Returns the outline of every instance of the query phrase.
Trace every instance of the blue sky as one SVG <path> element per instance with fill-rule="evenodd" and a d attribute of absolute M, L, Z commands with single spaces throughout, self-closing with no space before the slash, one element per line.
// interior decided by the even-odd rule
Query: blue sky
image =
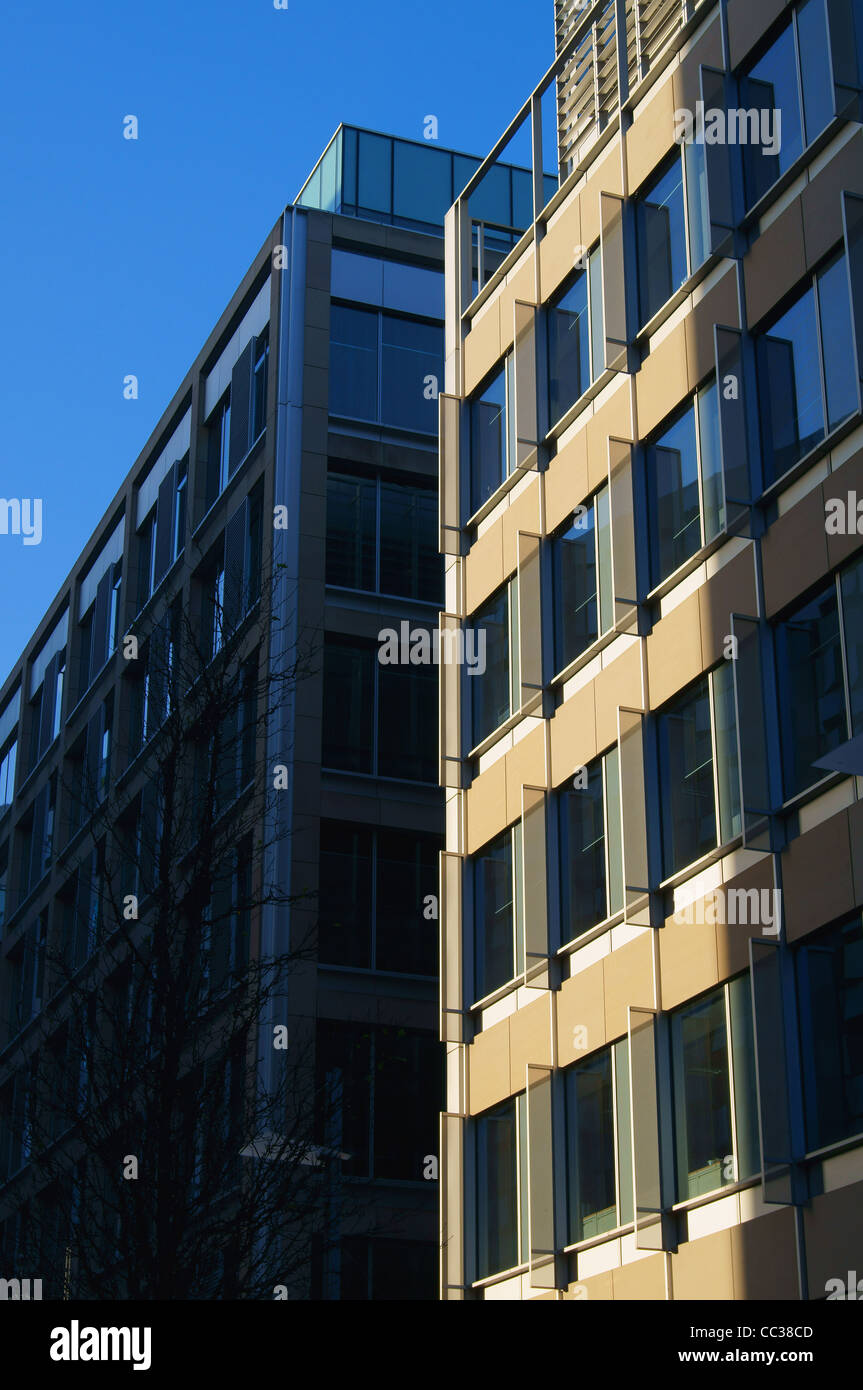
<path fill-rule="evenodd" d="M 297 192 L 341 120 L 419 140 L 427 114 L 438 116 L 440 144 L 485 155 L 553 59 L 553 0 L 501 0 L 489 5 L 439 0 L 432 6 L 387 0 L 361 5 L 342 0 L 291 0 L 285 12 L 268 0 L 151 0 L 139 5 L 93 0 L 74 6 L 5 0 L 0 65 L 0 168 L 5 213 L 0 222 L 2 437 L 0 444 L 0 496 L 43 499 L 43 540 L 38 546 L 0 533 L 0 684 L 5 678 L 60 586 L 282 208 Z M 123 378 L 133 372 L 140 382 L 138 401 L 123 400 Z M 123 139 L 123 117 L 138 117 L 139 140 Z"/>

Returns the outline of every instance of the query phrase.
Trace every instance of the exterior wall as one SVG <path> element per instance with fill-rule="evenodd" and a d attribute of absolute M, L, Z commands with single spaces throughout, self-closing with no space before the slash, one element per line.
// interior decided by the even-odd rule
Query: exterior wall
<path fill-rule="evenodd" d="M 635 332 L 634 245 L 626 240 L 628 340 L 624 370 L 604 370 L 559 423 L 541 418 L 534 461 L 512 473 L 473 516 L 465 499 L 470 457 L 470 399 L 515 345 L 513 299 L 537 307 L 532 363 L 524 375 L 525 420 L 531 418 L 531 372 L 544 382 L 544 330 L 549 302 L 573 273 L 577 255 L 601 238 L 602 194 L 623 197 L 625 210 L 675 146 L 674 111 L 700 99 L 700 65 L 731 70 L 756 51 L 787 6 L 746 0 L 689 8 L 661 59 L 641 81 L 630 72 L 628 100 L 577 146 L 568 127 L 559 133 L 566 180 L 517 247 L 474 299 L 461 291 L 470 221 L 470 189 L 449 217 L 447 384 L 452 431 L 442 453 L 442 538 L 447 558 L 447 612 L 467 629 L 484 602 L 511 578 L 530 588 L 520 610 L 522 683 L 531 648 L 524 629 L 544 635 L 541 705 L 529 704 L 522 684 L 521 709 L 477 747 L 447 731 L 447 883 L 461 883 L 444 898 L 442 946 L 453 966 L 443 977 L 442 1032 L 448 1052 L 448 1092 L 442 1146 L 451 1156 L 442 1194 L 443 1298 L 549 1298 L 592 1298 L 822 1298 L 826 1278 L 855 1268 L 863 1227 L 852 1200 L 863 1162 L 860 1137 L 823 1155 L 807 1152 L 799 1130 L 794 1138 L 796 1204 L 767 1204 L 756 1177 L 691 1202 L 674 1202 L 671 1081 L 657 1061 L 663 1195 L 661 1249 L 643 1249 L 632 1220 L 608 1235 L 566 1245 L 563 1070 L 630 1034 L 632 1009 L 654 1011 L 662 1039 L 670 1011 L 749 970 L 752 928 L 712 920 L 683 926 L 673 915 L 688 900 L 704 903 L 718 889 L 782 889 L 784 914 L 779 952 L 788 963 L 790 946 L 863 906 L 858 834 L 860 778 L 834 773 L 791 806 L 774 805 L 772 852 L 752 835 L 737 835 L 668 878 L 655 855 L 660 835 L 653 718 L 694 681 L 724 661 L 734 614 L 772 620 L 860 549 L 860 537 L 825 533 L 826 501 L 859 487 L 863 442 L 860 411 L 774 486 L 745 525 L 724 533 L 648 594 L 646 571 L 647 500 L 639 482 L 646 439 L 715 372 L 714 325 L 755 333 L 830 250 L 844 246 L 841 191 L 863 194 L 863 138 L 858 121 L 837 119 L 735 235 L 733 255 L 711 254 L 646 326 Z M 547 806 L 579 769 L 618 744 L 620 710 L 640 711 L 646 733 L 640 779 L 621 773 L 625 878 L 633 888 L 650 888 L 592 930 L 558 946 L 550 927 L 547 973 L 532 982 L 517 957 L 514 979 L 480 1002 L 468 988 L 476 926 L 470 909 L 471 858 L 522 819 L 524 788 L 542 789 Z M 559 599 L 546 558 L 540 559 L 540 599 L 518 544 L 539 535 L 544 558 L 553 533 L 609 479 L 611 440 L 631 443 L 636 492 L 618 526 L 640 579 L 638 612 L 617 613 L 618 622 L 562 673 L 551 677 L 552 612 Z M 554 1166 L 555 1257 L 550 1276 L 544 1240 L 517 1267 L 478 1279 L 475 1230 L 484 1179 L 477 1169 L 477 1118 L 525 1090 L 530 1068 L 550 1069 L 551 1128 L 531 1130 L 522 1196 L 534 1208 Z M 558 864 L 549 828 L 543 854 L 524 864 L 524 932 L 538 901 L 556 928 Z M 471 678 L 457 666 L 444 671 L 443 705 L 469 719 Z M 557 3 L 558 52 L 575 25 L 600 13 Z M 762 1106 L 774 1085 L 799 1095 L 800 1078 L 792 1056 L 786 1077 L 761 1076 Z M 650 865 L 650 885 L 631 877 L 639 833 Z M 574 68 L 560 67 L 557 111 L 565 111 Z M 796 1003 L 785 980 L 786 1041 L 796 1033 Z M 768 753 L 772 785 L 780 778 L 777 740 Z M 741 704 L 743 725 L 756 726 L 756 711 Z M 519 410 L 519 362 L 515 362 L 516 422 Z"/>

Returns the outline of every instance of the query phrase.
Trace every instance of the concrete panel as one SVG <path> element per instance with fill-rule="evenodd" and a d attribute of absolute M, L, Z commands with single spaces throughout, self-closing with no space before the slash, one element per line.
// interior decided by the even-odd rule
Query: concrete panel
<path fill-rule="evenodd" d="M 502 584 L 505 577 L 503 563 L 503 535 L 501 526 L 496 524 L 478 538 L 471 547 L 469 554 L 464 558 L 465 574 L 465 599 L 467 615 L 471 614 Z"/>
<path fill-rule="evenodd" d="M 585 765 L 595 757 L 597 751 L 593 684 L 588 684 L 572 694 L 557 709 L 551 722 L 551 785 L 557 787 L 573 776 L 576 768 Z"/>
<path fill-rule="evenodd" d="M 501 758 L 474 780 L 466 794 L 466 836 L 468 853 L 473 854 L 502 831 L 506 825 L 506 774 L 505 761 Z"/>
<path fill-rule="evenodd" d="M 541 298 L 544 304 L 574 269 L 576 251 L 582 244 L 580 201 L 577 195 L 571 195 L 563 208 L 556 213 L 553 222 L 547 225 L 545 235 L 540 243 Z"/>
<path fill-rule="evenodd" d="M 545 491 L 546 525 L 550 533 L 570 516 L 575 507 L 588 496 L 587 434 L 582 428 L 559 452 L 551 461 L 547 470 L 543 475 Z"/>
<path fill-rule="evenodd" d="M 821 488 L 816 488 L 798 501 L 793 507 L 770 526 L 762 541 L 762 551 L 766 613 L 769 618 L 828 571 L 828 555 L 823 496 Z"/>
<path fill-rule="evenodd" d="M 580 1280 L 570 1285 L 563 1295 L 564 1300 L 570 1300 L 586 1302 L 595 1301 L 612 1301 L 614 1296 L 611 1270 Z"/>
<path fill-rule="evenodd" d="M 545 992 L 534 1002 L 522 1007 L 509 1018 L 510 1058 L 510 1092 L 514 1094 L 525 1089 L 527 1064 L 551 1066 L 552 1060 L 551 1009 L 551 993 Z"/>
<path fill-rule="evenodd" d="M 671 73 L 667 70 L 663 77 L 651 93 L 648 101 L 639 107 L 633 123 L 626 133 L 627 174 L 630 193 L 634 193 L 674 145 L 674 97 Z"/>
<path fill-rule="evenodd" d="M 806 263 L 812 269 L 822 257 L 843 238 L 841 191 L 846 190 L 863 194 L 863 133 L 858 131 L 828 162 L 802 192 L 801 200 Z"/>
<path fill-rule="evenodd" d="M 742 924 L 715 923 L 717 967 L 717 980 L 724 981 L 749 968 L 749 940 L 752 935 L 759 935 L 758 931 Z M 748 891 L 752 889 L 772 891 L 774 887 L 771 858 L 765 855 L 748 869 L 722 885 L 726 895 L 731 889 Z"/>
<path fill-rule="evenodd" d="M 859 504 L 863 499 L 863 450 L 847 461 L 832 473 L 821 485 L 822 507 L 822 519 L 826 522 L 826 504 L 829 499 L 841 498 L 846 511 L 846 526 L 850 532 L 850 520 L 847 516 L 849 492 L 855 492 Z M 863 543 L 863 537 L 855 530 L 852 534 L 826 535 L 828 564 L 831 569 L 840 564 L 858 551 Z"/>
<path fill-rule="evenodd" d="M 716 924 L 679 924 L 669 917 L 659 935 L 662 1007 L 669 1010 L 717 984 L 720 978 L 717 965 Z"/>
<path fill-rule="evenodd" d="M 502 559 L 504 576 L 515 572 L 517 565 L 517 532 L 522 531 L 537 534 L 540 530 L 540 474 L 532 473 L 528 487 L 515 498 L 505 510 L 499 524 L 502 535 Z"/>
<path fill-rule="evenodd" d="M 708 669 L 724 658 L 724 638 L 731 633 L 731 612 L 754 614 L 756 610 L 756 591 L 752 546 L 748 547 L 714 574 L 698 591 L 701 626 L 702 656 L 703 669 Z"/>
<path fill-rule="evenodd" d="M 660 1252 L 621 1266 L 611 1272 L 615 1300 L 633 1301 L 666 1300 L 665 1267 L 665 1256 Z"/>
<path fill-rule="evenodd" d="M 684 322 L 689 385 L 693 390 L 715 371 L 714 325 L 718 324 L 734 328 L 739 326 L 739 313 L 735 267 L 731 262 L 720 281 L 696 304 Z"/>
<path fill-rule="evenodd" d="M 621 376 L 615 393 L 596 410 L 586 425 L 588 464 L 588 487 L 591 492 L 608 481 L 608 438 L 634 439 L 630 393 L 630 377 Z"/>
<path fill-rule="evenodd" d="M 497 363 L 501 355 L 500 308 L 498 298 L 494 297 L 473 324 L 464 344 L 464 387 L 466 395 L 471 395 L 479 384 Z"/>
<path fill-rule="evenodd" d="M 523 785 L 546 786 L 545 726 L 537 728 L 518 742 L 506 756 L 506 813 L 509 824 L 520 818 L 522 806 L 522 789 Z"/>
<path fill-rule="evenodd" d="M 809 1207 L 804 1209 L 804 1226 L 810 1299 L 825 1298 L 827 1280 L 839 1278 L 845 1285 L 849 1271 L 854 1271 L 858 1280 L 863 1279 L 863 1183 L 858 1183 L 815 1197 Z"/>
<path fill-rule="evenodd" d="M 795 1301 L 799 1298 L 794 1214 L 792 1208 L 784 1208 L 743 1223 L 731 1230 L 732 1260 L 735 1299 L 745 1301 L 763 1301 L 770 1300 Z"/>
<path fill-rule="evenodd" d="M 604 751 L 617 741 L 617 707 L 640 708 L 642 697 L 640 644 L 634 644 L 600 672 L 595 682 L 596 744 L 598 751 Z"/>
<path fill-rule="evenodd" d="M 535 261 L 532 247 L 507 277 L 507 282 L 497 292 L 500 308 L 500 335 L 501 353 L 511 349 L 514 341 L 514 314 L 513 305 L 516 300 L 535 304 Z"/>

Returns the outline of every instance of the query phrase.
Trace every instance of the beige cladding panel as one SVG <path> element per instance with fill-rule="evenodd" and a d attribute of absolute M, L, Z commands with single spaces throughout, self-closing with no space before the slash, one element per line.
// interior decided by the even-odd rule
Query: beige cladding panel
<path fill-rule="evenodd" d="M 614 1296 L 612 1274 L 610 1270 L 575 1282 L 569 1285 L 563 1296 L 564 1300 L 582 1301 L 588 1303 L 592 1301 L 613 1301 Z"/>
<path fill-rule="evenodd" d="M 750 328 L 756 328 L 761 320 L 806 273 L 806 265 L 801 204 L 799 199 L 795 199 L 753 244 L 744 259 L 744 268 L 747 318 Z"/>
<path fill-rule="evenodd" d="M 827 1292 L 827 1280 L 839 1278 L 846 1285 L 849 1271 L 855 1271 L 857 1281 L 863 1278 L 863 1183 L 855 1183 L 815 1197 L 804 1211 L 804 1222 L 809 1293 L 811 1299 L 823 1298 Z"/>
<path fill-rule="evenodd" d="M 632 124 L 626 133 L 627 174 L 630 193 L 635 193 L 643 182 L 674 146 L 674 114 L 675 105 L 671 73 L 668 69 L 650 95 L 649 99 L 639 110 Z"/>
<path fill-rule="evenodd" d="M 775 19 L 787 6 L 789 0 L 761 0 L 757 5 L 751 0 L 729 0 L 728 9 L 728 22 L 731 64 L 733 69 L 742 61 Z"/>
<path fill-rule="evenodd" d="M 715 929 L 718 980 L 725 981 L 749 968 L 749 939 L 755 933 L 745 925 L 716 922 Z M 771 857 L 765 855 L 749 868 L 726 882 L 723 887 L 726 894 L 732 890 L 748 891 L 755 889 L 760 892 L 774 890 L 774 882 Z"/>
<path fill-rule="evenodd" d="M 540 531 L 540 475 L 534 472 L 529 475 L 529 484 L 505 509 L 499 523 L 502 534 L 502 559 L 504 575 L 509 576 L 515 572 L 517 564 L 517 538 L 519 530 L 538 535 Z"/>
<path fill-rule="evenodd" d="M 464 343 L 464 390 L 466 396 L 470 396 L 481 382 L 498 362 L 502 352 L 501 339 L 500 303 L 497 296 L 493 296 L 473 323 Z"/>
<path fill-rule="evenodd" d="M 570 517 L 575 507 L 588 496 L 587 434 L 585 429 L 581 429 L 558 453 L 551 461 L 544 475 L 546 526 L 549 534 Z"/>
<path fill-rule="evenodd" d="M 615 1300 L 634 1301 L 666 1300 L 665 1257 L 660 1252 L 621 1266 L 612 1271 L 612 1283 Z"/>
<path fill-rule="evenodd" d="M 575 268 L 576 251 L 582 247 L 580 197 L 574 193 L 546 227 L 544 236 L 540 244 L 541 300 L 546 302 Z"/>
<path fill-rule="evenodd" d="M 562 1068 L 575 1063 L 606 1045 L 605 1004 L 603 962 L 599 961 L 561 983 L 557 1001 L 557 1033 L 558 1063 Z"/>
<path fill-rule="evenodd" d="M 794 1210 L 787 1207 L 744 1222 L 730 1229 L 735 1300 L 739 1301 L 798 1300 L 797 1261 Z"/>
<path fill-rule="evenodd" d="M 659 935 L 661 979 L 661 1000 L 663 1009 L 672 1009 L 686 1000 L 718 984 L 720 978 L 717 963 L 716 928 L 715 923 L 680 924 L 669 918 Z"/>
<path fill-rule="evenodd" d="M 591 493 L 607 482 L 609 458 L 608 438 L 634 439 L 630 391 L 630 378 L 621 373 L 614 394 L 598 408 L 587 422 L 588 486 Z"/>
<path fill-rule="evenodd" d="M 853 909 L 855 901 L 848 819 L 847 811 L 843 810 L 792 841 L 783 855 L 783 904 L 785 908 L 788 940 L 795 940 Z"/>
<path fill-rule="evenodd" d="M 506 767 L 503 757 L 490 766 L 475 779 L 466 793 L 466 828 L 467 852 L 472 855 L 503 830 L 506 824 Z"/>
<path fill-rule="evenodd" d="M 535 303 L 535 282 L 534 253 L 531 249 L 510 272 L 505 283 L 495 293 L 500 303 L 500 327 L 501 353 L 505 352 L 512 348 L 514 339 L 514 304 L 516 300 L 531 304 Z"/>
<path fill-rule="evenodd" d="M 828 162 L 802 191 L 801 202 L 806 265 L 811 268 L 843 238 L 841 192 L 845 190 L 863 194 L 863 132 L 858 131 Z"/>
<path fill-rule="evenodd" d="M 863 801 L 857 800 L 847 810 L 850 849 L 852 869 L 852 887 L 855 903 L 863 904 Z"/>
<path fill-rule="evenodd" d="M 467 1048 L 469 1114 L 474 1115 L 479 1114 L 507 1098 L 513 1092 L 510 1083 L 510 1019 L 507 1018 L 478 1034 Z"/>
<path fill-rule="evenodd" d="M 535 1001 L 521 1007 L 509 1018 L 510 1030 L 510 1072 L 509 1081 L 511 1094 L 525 1090 L 527 1065 L 551 1066 L 552 1059 L 551 1010 L 551 993 L 543 991 Z"/>
<path fill-rule="evenodd" d="M 695 114 L 697 100 L 701 100 L 700 76 L 699 69 L 702 64 L 715 68 L 723 68 L 721 29 L 718 6 L 713 12 L 709 26 L 673 71 L 674 109 L 686 109 Z"/>
<path fill-rule="evenodd" d="M 627 1006 L 652 1008 L 654 1003 L 652 952 L 652 929 L 645 929 L 643 934 L 603 958 L 606 1031 L 607 1039 L 612 1040 L 626 1036 L 628 1025 Z"/>
<path fill-rule="evenodd" d="M 681 323 L 653 350 L 643 363 L 636 377 L 636 385 L 639 437 L 644 438 L 650 433 L 687 398 L 690 388 L 687 354 L 685 325 Z"/>
<path fill-rule="evenodd" d="M 499 808 L 499 816 L 506 816 L 506 823 L 512 823 L 521 817 L 523 785 L 546 787 L 546 762 L 545 751 L 546 731 L 544 725 L 536 728 L 519 741 L 506 756 L 506 805 Z"/>
<path fill-rule="evenodd" d="M 772 522 L 762 541 L 762 555 L 766 614 L 769 618 L 828 571 L 828 554 L 823 495 L 819 487 L 804 495 L 789 511 Z"/>
<path fill-rule="evenodd" d="M 672 1291 L 674 1300 L 706 1301 L 710 1300 L 725 1301 L 734 1299 L 732 1246 L 730 1230 L 723 1230 L 680 1245 L 672 1261 Z"/>
<path fill-rule="evenodd" d="M 702 645 L 699 594 L 695 593 L 678 605 L 655 625 L 647 639 L 647 649 L 650 707 L 655 709 L 663 704 L 673 695 L 698 677 L 702 670 Z"/>
<path fill-rule="evenodd" d="M 618 735 L 617 718 L 618 706 L 637 709 L 642 707 L 641 657 L 639 643 L 634 643 L 599 673 L 594 684 L 597 752 L 605 751 L 617 743 Z"/>
<path fill-rule="evenodd" d="M 726 637 L 731 634 L 731 616 L 734 612 L 752 615 L 756 614 L 757 602 L 753 547 L 749 545 L 714 574 L 698 591 L 700 613 L 703 668 L 709 669 L 721 660 L 726 659 Z"/>
<path fill-rule="evenodd" d="M 551 782 L 553 787 L 557 787 L 574 775 L 575 769 L 585 765 L 595 757 L 597 751 L 594 694 L 593 684 L 589 683 L 569 696 L 556 710 L 551 723 Z"/>
<path fill-rule="evenodd" d="M 693 308 L 684 321 L 689 386 L 693 390 L 715 371 L 714 324 L 735 328 L 739 327 L 739 310 L 736 277 L 734 263 L 730 263 L 722 277 Z"/>
<path fill-rule="evenodd" d="M 855 492 L 858 509 L 863 500 L 863 451 L 856 454 L 830 475 L 821 485 L 823 516 L 826 524 L 828 500 L 840 498 L 846 511 L 847 534 L 827 534 L 827 554 L 829 569 L 834 568 L 857 552 L 863 544 L 863 537 L 851 528 L 847 514 L 850 492 Z M 854 520 L 859 526 L 861 514 L 859 510 Z"/>
<path fill-rule="evenodd" d="M 473 614 L 504 581 L 503 551 L 503 530 L 500 524 L 496 523 L 480 536 L 473 544 L 464 560 L 465 578 L 465 599 L 467 615 Z"/>

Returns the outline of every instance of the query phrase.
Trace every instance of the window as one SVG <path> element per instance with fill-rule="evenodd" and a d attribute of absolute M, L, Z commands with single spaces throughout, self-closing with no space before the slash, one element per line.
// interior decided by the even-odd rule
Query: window
<path fill-rule="evenodd" d="M 673 700 L 657 717 L 664 877 L 668 877 L 741 832 L 741 824 L 732 667 L 725 662 Z"/>
<path fill-rule="evenodd" d="M 558 421 L 574 403 L 601 374 L 604 368 L 603 318 L 600 247 L 596 246 L 590 253 L 587 265 L 549 306 L 547 321 L 548 350 L 549 418 L 552 424 Z"/>
<path fill-rule="evenodd" d="M 175 497 L 174 502 L 174 519 L 172 553 L 172 561 L 176 559 L 184 549 L 185 541 L 188 486 L 188 455 L 178 466 Z"/>
<path fill-rule="evenodd" d="M 435 1243 L 365 1236 L 343 1236 L 338 1246 L 337 1257 L 326 1274 L 323 1269 L 323 1250 L 316 1258 L 313 1267 L 312 1298 L 318 1300 L 351 1301 L 434 1301 L 437 1297 L 438 1260 Z"/>
<path fill-rule="evenodd" d="M 593 642 L 613 625 L 611 538 L 608 489 L 606 485 L 580 509 L 574 523 L 556 536 L 553 543 L 555 618 L 555 667 L 559 672 L 581 655 Z"/>
<path fill-rule="evenodd" d="M 346 1155 L 341 1170 L 347 1175 L 423 1182 L 424 1157 L 437 1152 L 437 1125 L 442 1097 L 441 1046 L 433 1034 L 377 1025 L 345 1024 L 327 1021 L 318 1025 L 316 1048 L 317 1094 L 317 1141 Z"/>
<path fill-rule="evenodd" d="M 618 755 L 616 747 L 584 769 L 586 785 L 563 790 L 559 798 L 560 863 L 563 867 L 562 900 L 562 934 L 564 942 L 573 939 L 623 908 L 623 862 Z"/>
<path fill-rule="evenodd" d="M 207 507 L 211 505 L 225 488 L 229 475 L 231 416 L 230 390 L 228 390 L 219 402 L 208 423 Z"/>
<path fill-rule="evenodd" d="M 30 699 L 29 758 L 29 773 L 33 770 L 58 736 L 62 722 L 62 713 L 66 658 L 65 648 L 51 657 L 45 666 L 40 683 Z"/>
<path fill-rule="evenodd" d="M 11 904 L 9 896 L 10 883 L 9 878 L 9 843 L 8 839 L 0 845 L 0 928 L 4 925 L 6 919 L 9 914 Z"/>
<path fill-rule="evenodd" d="M 807 936 L 795 951 L 798 1002 L 801 1024 L 801 1049 L 807 1145 L 810 1151 L 863 1133 L 863 922 L 858 912 L 851 919 Z"/>
<path fill-rule="evenodd" d="M 250 435 L 253 444 L 266 428 L 267 398 L 267 383 L 269 360 L 269 349 L 268 334 L 256 340 L 256 344 L 253 364 L 252 419 Z"/>
<path fill-rule="evenodd" d="M 478 745 L 521 707 L 520 690 L 517 579 L 513 578 L 476 612 L 472 620 L 476 644 L 474 650 L 481 653 L 485 649 L 485 670 L 472 676 L 470 686 L 472 705 L 472 738 L 474 748 Z"/>
<path fill-rule="evenodd" d="M 768 487 L 858 408 L 855 356 L 845 255 L 840 253 L 816 274 L 793 304 L 756 338 L 756 346 L 764 484 Z"/>
<path fill-rule="evenodd" d="M 330 414 L 380 423 L 430 434 L 437 433 L 438 393 L 443 377 L 443 330 L 440 324 L 338 303 L 331 304 L 329 398 Z"/>
<path fill-rule="evenodd" d="M 166 471 L 159 485 L 157 499 L 138 531 L 138 610 L 144 607 L 184 548 L 186 525 L 189 454 L 175 461 Z"/>
<path fill-rule="evenodd" d="M 378 649 L 371 643 L 329 634 L 325 637 L 324 662 L 324 712 L 323 763 L 326 767 L 351 772 L 426 782 L 437 782 L 437 671 L 434 665 L 381 664 L 377 659 Z"/>
<path fill-rule="evenodd" d="M 528 1258 L 527 1143 L 526 1095 L 522 1093 L 478 1117 L 476 1123 L 477 1274 L 480 1279 L 517 1266 Z"/>
<path fill-rule="evenodd" d="M 651 587 L 655 587 L 718 535 L 725 525 L 721 460 L 717 387 L 714 379 L 696 394 L 691 403 L 657 434 L 646 447 L 646 459 L 651 570 Z"/>
<path fill-rule="evenodd" d="M 521 825 L 517 824 L 492 841 L 474 857 L 472 862 L 474 905 L 474 994 L 477 999 L 487 996 L 513 979 L 523 968 L 523 930 L 521 892 L 522 866 L 522 844 Z"/>
<path fill-rule="evenodd" d="M 0 815 L 11 806 L 14 798 L 15 788 L 15 778 L 17 747 L 17 739 L 10 742 L 0 756 Z"/>
<path fill-rule="evenodd" d="M 427 917 L 426 899 L 431 896 L 438 900 L 438 837 L 403 831 L 370 828 L 327 821 L 321 822 L 319 918 L 319 960 L 357 968 L 431 975 L 436 972 L 437 944 L 437 913 Z"/>
<path fill-rule="evenodd" d="M 799 605 L 776 625 L 775 638 L 784 795 L 786 799 L 806 790 L 826 774 L 813 764 L 847 739 L 863 731 L 863 671 L 861 667 L 861 618 L 863 614 L 863 563 L 860 559 L 847 566 L 816 595 Z"/>
<path fill-rule="evenodd" d="M 631 1133 L 628 1040 L 624 1039 L 567 1069 L 565 1075 L 567 1154 L 568 1241 L 575 1244 L 633 1221 L 632 1140 Z"/>
<path fill-rule="evenodd" d="M 344 473 L 329 472 L 327 483 L 327 583 L 342 587 L 440 602 L 443 591 L 441 561 L 438 552 L 437 498 L 431 479 L 429 484 L 394 482 Z"/>
<path fill-rule="evenodd" d="M 744 974 L 672 1014 L 671 1025 L 677 1171 L 677 1200 L 684 1201 L 752 1176 L 760 1167 L 755 1066 L 749 976 Z"/>
<path fill-rule="evenodd" d="M 471 459 L 470 476 L 471 496 L 470 505 L 472 513 L 478 510 L 500 486 L 515 466 L 516 453 L 514 435 L 514 371 L 512 354 L 508 355 L 504 363 L 481 390 L 477 392 L 470 404 L 470 441 Z"/>
<path fill-rule="evenodd" d="M 747 206 L 754 204 L 792 164 L 833 117 L 832 76 L 829 57 L 830 45 L 826 28 L 826 8 L 822 0 L 806 0 L 792 15 L 790 21 L 764 54 L 741 75 L 740 90 L 743 108 L 769 113 L 775 139 L 765 141 L 762 126 L 762 140 L 743 143 L 745 189 Z"/>
<path fill-rule="evenodd" d="M 640 322 L 646 324 L 705 259 L 707 245 L 702 168 L 703 150 L 697 143 L 685 146 L 686 156 L 678 152 L 662 168 L 639 194 L 636 201 L 636 225 Z"/>

